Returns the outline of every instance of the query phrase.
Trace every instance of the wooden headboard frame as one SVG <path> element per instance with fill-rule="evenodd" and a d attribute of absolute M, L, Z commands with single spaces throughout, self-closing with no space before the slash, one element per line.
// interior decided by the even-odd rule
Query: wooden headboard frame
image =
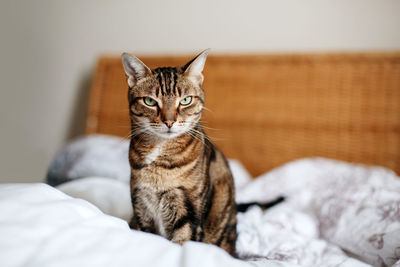
<path fill-rule="evenodd" d="M 204 72 L 205 80 L 203 86 L 206 93 L 206 106 L 212 111 L 204 111 L 203 122 L 207 127 L 206 132 L 229 158 L 239 159 L 254 176 L 294 159 L 319 156 L 360 163 L 386 166 L 400 173 L 400 53 L 278 55 L 210 55 L 207 60 Z M 100 133 L 127 137 L 130 131 L 129 126 L 127 94 L 127 86 L 124 73 L 119 56 L 101 57 L 94 75 L 91 91 L 86 130 L 87 134 Z M 184 65 L 192 56 L 158 56 L 156 57 L 139 57 L 150 67 Z"/>

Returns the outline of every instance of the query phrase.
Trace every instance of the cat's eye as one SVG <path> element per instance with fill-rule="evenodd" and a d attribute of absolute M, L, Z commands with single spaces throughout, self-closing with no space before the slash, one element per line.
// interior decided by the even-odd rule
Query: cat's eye
<path fill-rule="evenodd" d="M 152 98 L 148 97 L 144 97 L 144 103 L 149 106 L 154 106 L 158 103 Z"/>
<path fill-rule="evenodd" d="M 180 102 L 181 105 L 186 106 L 184 105 L 189 105 L 192 101 L 192 97 L 190 96 L 183 98 Z"/>

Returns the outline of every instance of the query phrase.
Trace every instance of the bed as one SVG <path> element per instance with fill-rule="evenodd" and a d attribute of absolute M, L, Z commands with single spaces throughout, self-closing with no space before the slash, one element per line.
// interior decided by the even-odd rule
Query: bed
<path fill-rule="evenodd" d="M 254 55 L 209 55 L 205 69 L 206 110 L 203 120 L 209 135 L 229 158 L 235 181 L 237 202 L 270 201 L 282 195 L 286 196 L 286 201 L 266 211 L 254 207 L 244 213 L 238 213 L 238 252 L 241 259 L 234 259 L 217 247 L 195 242 L 187 242 L 181 247 L 158 236 L 130 230 L 126 222 L 132 212 L 129 202 L 129 165 L 127 159 L 129 126 L 127 92 L 122 66 L 117 56 L 105 56 L 99 59 L 93 78 L 87 117 L 86 136 L 70 143 L 56 155 L 49 169 L 48 184 L 0 184 L 0 261 L 2 266 L 281 266 L 400 266 L 400 121 L 400 53 L 365 53 L 360 54 Z M 139 57 L 150 67 L 182 64 L 191 57 L 184 56 Z"/>

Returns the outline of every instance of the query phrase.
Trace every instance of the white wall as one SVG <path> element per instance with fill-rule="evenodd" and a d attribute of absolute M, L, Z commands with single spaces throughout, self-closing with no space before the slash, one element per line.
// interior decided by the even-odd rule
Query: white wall
<path fill-rule="evenodd" d="M 0 150 L 0 182 L 42 181 L 51 157 L 70 138 L 82 133 L 84 120 L 88 88 L 93 67 L 99 55 L 105 53 L 119 54 L 123 51 L 131 51 L 137 54 L 166 53 L 194 54 L 205 48 L 213 48 L 212 52 L 258 52 L 373 51 L 400 50 L 400 1 L 394 0 L 305 0 L 301 1 L 277 0 L 245 0 L 161 1 L 83 0 L 77 1 L 37 0 L 2 0 L 0 4 Z"/>

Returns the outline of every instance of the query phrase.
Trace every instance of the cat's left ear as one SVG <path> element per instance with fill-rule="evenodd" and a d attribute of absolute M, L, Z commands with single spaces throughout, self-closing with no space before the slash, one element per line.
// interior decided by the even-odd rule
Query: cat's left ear
<path fill-rule="evenodd" d="M 130 88 L 131 88 L 141 79 L 152 73 L 152 71 L 140 60 L 138 58 L 127 53 L 123 53 L 122 56 L 122 61 L 125 72 L 127 76 L 127 81 Z"/>
<path fill-rule="evenodd" d="M 201 86 L 204 78 L 202 73 L 208 53 L 209 53 L 210 49 L 206 49 L 193 59 L 186 64 L 184 68 L 185 70 L 184 75 L 193 82 L 199 86 Z"/>

